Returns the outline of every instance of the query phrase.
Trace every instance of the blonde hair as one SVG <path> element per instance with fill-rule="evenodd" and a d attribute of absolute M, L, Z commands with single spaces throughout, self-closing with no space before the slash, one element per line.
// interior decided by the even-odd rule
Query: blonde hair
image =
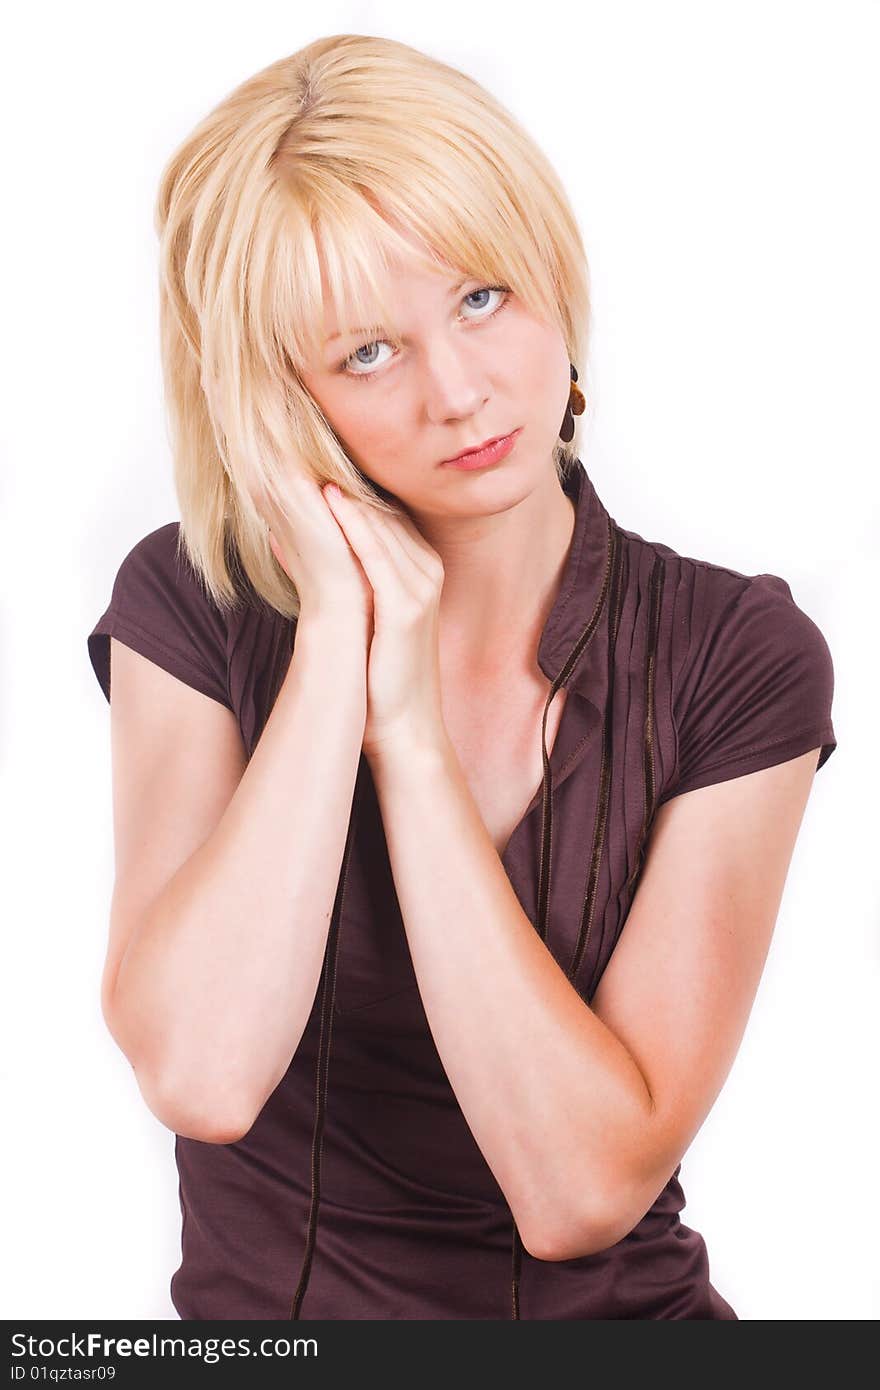
<path fill-rule="evenodd" d="M 292 458 L 305 462 L 319 482 L 335 480 L 347 491 L 384 511 L 396 512 L 351 462 L 298 373 L 316 361 L 324 318 L 319 247 L 339 324 L 395 323 L 380 289 L 390 254 L 413 255 L 412 243 L 400 241 L 392 221 L 410 229 L 424 246 L 426 262 L 509 287 L 539 318 L 557 324 L 582 380 L 590 321 L 589 268 L 576 220 L 552 165 L 511 114 L 476 81 L 433 57 L 385 37 L 344 34 L 319 39 L 246 80 L 209 113 L 171 156 L 161 175 L 154 216 L 160 243 L 160 332 L 163 380 L 181 522 L 180 546 L 220 608 L 238 606 L 235 570 L 261 599 L 289 618 L 299 616 L 296 588 L 274 557 L 254 494 L 283 498 L 283 478 Z M 576 456 L 577 436 L 553 450 L 560 480 Z"/>

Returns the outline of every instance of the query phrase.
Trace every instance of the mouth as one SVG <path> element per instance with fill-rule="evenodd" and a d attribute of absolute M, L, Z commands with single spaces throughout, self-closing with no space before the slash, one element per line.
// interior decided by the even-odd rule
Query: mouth
<path fill-rule="evenodd" d="M 508 434 L 495 437 L 472 449 L 465 450 L 453 457 L 442 461 L 440 466 L 450 466 L 462 468 L 479 468 L 495 462 L 506 455 L 513 446 L 522 429 L 521 427 Z"/>

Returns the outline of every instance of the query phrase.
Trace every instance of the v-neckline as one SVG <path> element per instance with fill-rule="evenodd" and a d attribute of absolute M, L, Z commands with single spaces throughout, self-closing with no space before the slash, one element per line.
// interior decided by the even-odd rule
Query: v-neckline
<path fill-rule="evenodd" d="M 595 706 L 574 688 L 567 686 L 567 693 L 555 739 L 549 757 L 549 762 L 554 792 L 564 783 L 582 759 L 598 727 L 598 713 Z M 510 834 L 500 857 L 505 867 L 518 839 L 525 831 L 536 811 L 543 804 L 543 777 L 529 804 Z"/>

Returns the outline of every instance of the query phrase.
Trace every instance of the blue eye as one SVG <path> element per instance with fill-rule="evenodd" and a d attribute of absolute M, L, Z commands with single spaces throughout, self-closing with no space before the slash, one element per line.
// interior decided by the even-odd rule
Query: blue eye
<path fill-rule="evenodd" d="M 352 364 L 364 366 L 376 366 L 376 360 L 372 356 L 368 361 L 362 356 L 383 345 L 391 346 L 387 340 L 376 340 L 360 346 L 340 364 L 338 371 L 355 379 L 371 380 L 379 374 L 375 371 L 351 371 Z M 496 293 L 504 296 L 501 302 L 488 313 L 481 313 L 477 321 L 482 322 L 493 317 L 509 303 L 510 288 L 501 284 L 479 288 L 465 295 L 464 300 L 472 300 L 478 296 Z M 485 304 L 475 307 L 484 308 Z"/>

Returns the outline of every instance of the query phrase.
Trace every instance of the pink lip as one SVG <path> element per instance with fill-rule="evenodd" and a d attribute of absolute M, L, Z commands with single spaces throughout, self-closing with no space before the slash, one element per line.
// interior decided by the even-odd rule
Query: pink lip
<path fill-rule="evenodd" d="M 454 458 L 443 461 L 443 465 L 467 470 L 485 467 L 500 460 L 508 454 L 513 447 L 521 431 L 522 427 L 505 436 L 499 437 L 476 450 L 468 451 Z"/>

